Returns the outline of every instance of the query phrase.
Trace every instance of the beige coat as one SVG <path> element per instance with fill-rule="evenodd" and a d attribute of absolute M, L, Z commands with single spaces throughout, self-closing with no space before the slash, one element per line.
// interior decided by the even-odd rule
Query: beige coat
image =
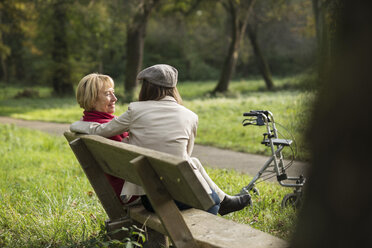
<path fill-rule="evenodd" d="M 72 124 L 70 130 L 76 132 L 94 134 L 106 137 L 110 137 L 124 132 L 129 130 L 130 134 L 129 143 L 135 145 L 167 153 L 184 158 L 190 162 L 194 168 L 194 172 L 205 187 L 207 191 L 211 192 L 210 188 L 215 190 L 222 200 L 225 195 L 214 183 L 209 177 L 200 163 L 196 158 L 191 158 L 195 138 L 197 130 L 198 116 L 187 108 L 177 103 L 173 97 L 168 96 L 158 101 L 146 101 L 134 102 L 129 105 L 126 112 L 107 123 L 103 124 L 79 121 Z M 131 183 L 126 182 L 122 191 L 122 195 L 140 195 L 144 194 L 142 188 Z"/>

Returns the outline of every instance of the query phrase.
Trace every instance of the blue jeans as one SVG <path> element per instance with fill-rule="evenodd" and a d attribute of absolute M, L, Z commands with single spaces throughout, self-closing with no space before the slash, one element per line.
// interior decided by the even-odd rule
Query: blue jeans
<path fill-rule="evenodd" d="M 210 195 L 215 203 L 216 204 L 211 207 L 206 211 L 212 214 L 217 215 L 218 211 L 220 207 L 220 200 L 218 196 L 214 190 L 212 190 L 212 192 Z M 154 212 L 153 208 L 147 196 L 142 194 L 141 199 L 143 205 L 148 211 L 153 212 Z M 177 206 L 180 210 L 184 210 L 192 208 L 191 207 L 183 203 L 176 201 L 174 201 Z"/>

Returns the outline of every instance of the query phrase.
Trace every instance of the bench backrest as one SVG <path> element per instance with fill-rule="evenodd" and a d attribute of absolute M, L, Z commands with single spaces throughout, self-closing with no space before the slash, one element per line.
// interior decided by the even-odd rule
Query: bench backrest
<path fill-rule="evenodd" d="M 164 153 L 120 142 L 114 141 L 95 135 L 79 135 L 69 132 L 64 132 L 65 136 L 83 168 L 88 165 L 83 165 L 90 162 L 83 161 L 84 157 L 91 156 L 94 160 L 105 173 L 121 178 L 141 186 L 143 185 L 134 166 L 132 161 L 141 156 L 145 157 L 166 189 L 173 199 L 177 200 L 193 207 L 205 210 L 209 208 L 214 204 L 212 199 L 204 189 L 194 173 L 192 168 L 189 163 L 181 158 Z M 75 146 L 85 146 L 84 149 L 90 152 L 80 152 L 79 147 L 73 148 L 75 142 Z"/>

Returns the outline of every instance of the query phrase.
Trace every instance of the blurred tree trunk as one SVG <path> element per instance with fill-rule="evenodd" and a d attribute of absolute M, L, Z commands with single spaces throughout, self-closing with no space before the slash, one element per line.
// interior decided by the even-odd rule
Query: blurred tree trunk
<path fill-rule="evenodd" d="M 319 80 L 319 84 L 324 80 L 325 74 L 330 62 L 330 44 L 331 40 L 329 36 L 330 32 L 330 19 L 328 15 L 328 7 L 331 1 L 329 0 L 312 0 L 312 5 L 314 14 L 316 35 L 317 43 L 317 64 L 318 68 L 317 68 Z"/>
<path fill-rule="evenodd" d="M 71 68 L 69 63 L 68 54 L 68 48 L 66 32 L 66 24 L 68 20 L 66 15 L 67 11 L 67 2 L 62 0 L 57 0 L 52 3 L 53 19 L 52 17 L 51 21 L 53 35 L 52 50 L 52 57 L 53 63 L 52 70 L 52 78 L 54 94 L 61 96 L 66 95 L 73 95 L 73 88 L 71 78 Z"/>
<path fill-rule="evenodd" d="M 371 69 L 372 65 L 372 31 L 371 27 L 372 19 L 372 2 L 359 0 L 355 1 L 334 0 L 329 6 L 328 12 L 332 25 L 331 33 L 334 38 L 330 40 L 331 48 L 330 66 L 326 71 L 324 83 L 320 88 L 316 101 L 310 124 L 310 132 L 308 136 L 310 143 L 312 158 L 312 164 L 305 193 L 304 205 L 299 214 L 296 232 L 293 237 L 291 247 L 299 247 L 303 248 L 312 247 L 372 247 L 372 202 L 371 179 L 372 171 L 370 153 L 372 134 L 369 130 L 372 108 L 370 102 L 372 91 Z"/>
<path fill-rule="evenodd" d="M 2 75 L 1 73 L 0 79 L 1 81 L 8 82 L 7 68 L 4 57 L 3 56 L 2 54 L 0 58 L 1 59 Z"/>
<path fill-rule="evenodd" d="M 10 53 L 10 50 L 8 46 L 6 46 L 3 42 L 2 35 L 2 31 L 0 28 L 0 53 L 1 65 L 1 69 L 0 80 L 7 82 L 8 80 L 8 72 L 7 65 L 5 61 L 8 55 L 9 57 Z M 0 11 L 0 26 L 2 26 L 2 14 Z"/>
<path fill-rule="evenodd" d="M 125 86 L 124 99 L 125 102 L 131 102 L 133 99 L 135 89 L 137 85 L 137 80 L 136 78 L 142 66 L 144 43 L 146 33 L 146 29 L 150 14 L 153 9 L 161 0 L 141 0 L 134 16 L 128 25 L 127 30 L 126 53 L 125 79 L 124 86 Z"/>
<path fill-rule="evenodd" d="M 228 91 L 228 87 L 232 76 L 233 76 L 235 68 L 239 53 L 240 44 L 244 35 L 248 20 L 251 10 L 254 6 L 255 0 L 243 1 L 231 0 L 226 1 L 228 2 L 223 2 L 223 5 L 230 16 L 231 32 L 229 48 L 223 66 L 219 81 L 213 92 L 214 93 L 220 92 L 221 93 Z"/>
<path fill-rule="evenodd" d="M 20 80 L 24 78 L 24 66 L 23 57 L 24 33 L 22 29 L 22 22 L 26 22 L 26 11 L 22 2 L 18 1 L 0 1 L 0 49 L 1 71 L 0 78 L 5 81 L 9 81 L 14 78 Z"/>
<path fill-rule="evenodd" d="M 247 26 L 248 36 L 250 40 L 253 50 L 254 54 L 256 58 L 257 65 L 265 82 L 267 90 L 271 90 L 274 88 L 274 84 L 272 80 L 272 77 L 270 69 L 268 64 L 266 60 L 261 51 L 260 46 L 257 40 L 257 33 L 256 28 L 252 27 L 254 26 L 248 23 Z"/>

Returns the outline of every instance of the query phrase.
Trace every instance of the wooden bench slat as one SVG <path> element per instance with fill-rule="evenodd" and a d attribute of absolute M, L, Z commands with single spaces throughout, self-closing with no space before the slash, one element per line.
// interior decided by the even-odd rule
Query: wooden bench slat
<path fill-rule="evenodd" d="M 214 204 L 212 198 L 206 193 L 188 162 L 180 158 L 164 153 L 157 152 L 144 148 L 128 144 L 113 141 L 97 136 L 92 136 L 88 137 L 81 137 L 88 148 L 92 151 L 92 155 L 106 173 L 119 177 L 141 186 L 141 183 L 133 167 L 130 163 L 131 160 L 141 155 L 146 156 L 159 177 L 173 198 L 188 205 L 205 210 L 210 208 Z"/>
<path fill-rule="evenodd" d="M 171 239 L 173 244 L 179 248 L 197 248 L 197 245 L 180 212 L 164 185 L 152 167 L 147 158 L 143 156 L 140 156 L 130 162 L 135 166 L 135 167 L 144 188 L 151 203 L 153 208 L 159 217 L 166 231 L 166 233 Z"/>
<path fill-rule="evenodd" d="M 83 169 L 99 199 L 110 219 L 117 219 L 121 218 L 126 215 L 126 212 L 122 206 L 113 189 L 106 178 L 97 162 L 94 159 L 92 155 L 83 142 L 80 138 L 70 141 L 70 146 L 80 163 Z"/>
<path fill-rule="evenodd" d="M 92 154 L 97 162 L 99 163 L 103 171 L 108 174 L 125 179 L 127 181 L 140 185 L 141 182 L 138 177 L 132 164 L 128 163 L 140 154 L 126 150 L 121 147 L 113 146 L 111 144 L 103 142 L 100 140 L 94 140 L 90 137 L 88 138 L 82 138 L 87 147 L 92 151 Z"/>
<path fill-rule="evenodd" d="M 190 165 L 187 161 L 183 161 L 175 166 L 176 165 L 171 164 L 167 164 L 151 157 L 147 157 L 150 162 L 152 166 L 172 197 L 174 199 L 196 208 L 206 210 L 213 206 L 214 202 L 211 197 L 205 190 L 199 181 Z"/>
<path fill-rule="evenodd" d="M 288 243 L 285 241 L 253 228 L 248 225 L 241 224 L 216 216 L 210 214 L 204 211 L 196 209 L 188 209 L 190 210 L 181 211 L 181 213 L 194 238 L 200 247 L 221 248 L 232 247 L 259 248 L 276 247 L 280 248 L 289 247 Z M 146 225 L 159 232 L 165 234 L 165 230 L 162 226 L 161 222 L 157 215 L 148 212 L 141 206 L 137 206 L 129 209 L 129 214 L 130 218 L 142 223 L 146 222 Z"/>

